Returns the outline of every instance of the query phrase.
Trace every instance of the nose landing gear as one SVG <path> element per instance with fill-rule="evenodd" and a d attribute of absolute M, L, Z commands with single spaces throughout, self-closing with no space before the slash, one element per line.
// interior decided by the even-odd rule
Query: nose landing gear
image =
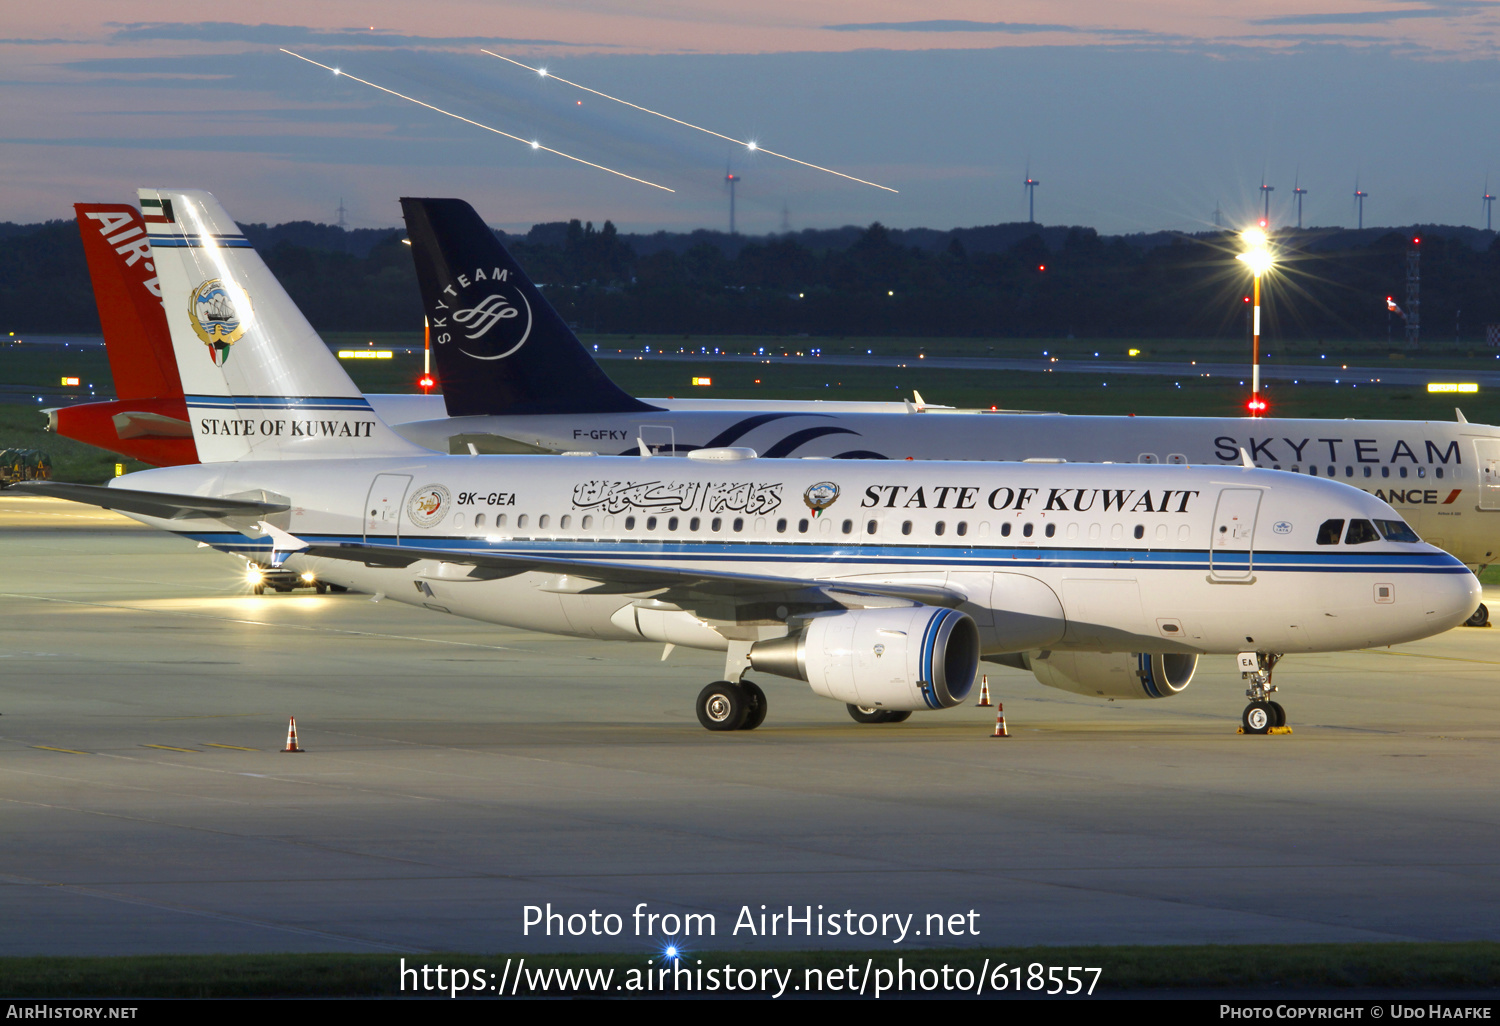
<path fill-rule="evenodd" d="M 1291 728 L 1286 726 L 1286 714 L 1284 708 L 1269 697 L 1279 689 L 1272 682 L 1274 667 L 1282 657 L 1280 653 L 1258 652 L 1245 652 L 1238 655 L 1242 679 L 1248 682 L 1246 694 L 1250 701 L 1243 712 L 1240 734 L 1292 733 Z"/>

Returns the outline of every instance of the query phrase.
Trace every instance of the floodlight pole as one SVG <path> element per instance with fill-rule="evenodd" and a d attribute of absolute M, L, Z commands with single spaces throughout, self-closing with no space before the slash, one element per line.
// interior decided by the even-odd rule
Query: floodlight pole
<path fill-rule="evenodd" d="M 1252 418 L 1259 418 L 1262 406 L 1259 390 L 1259 350 L 1261 330 L 1261 275 L 1257 271 L 1254 275 L 1253 297 L 1252 358 L 1252 393 L 1251 414 Z"/>

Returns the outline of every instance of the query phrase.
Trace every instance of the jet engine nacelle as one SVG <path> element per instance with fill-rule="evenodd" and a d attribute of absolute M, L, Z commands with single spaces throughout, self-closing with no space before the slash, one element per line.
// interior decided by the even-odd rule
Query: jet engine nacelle
<path fill-rule="evenodd" d="M 1054 650 L 1048 653 L 1027 653 L 1024 658 L 1027 668 L 1045 685 L 1084 695 L 1117 699 L 1149 699 L 1170 697 L 1186 689 L 1194 675 L 1199 657 L 1195 654 L 1171 653 L 1106 653 Z"/>
<path fill-rule="evenodd" d="M 841 702 L 893 711 L 949 708 L 962 702 L 969 692 L 976 676 L 980 651 L 979 631 L 973 619 L 958 610 L 920 606 L 861 609 L 816 616 L 797 634 L 756 644 L 750 651 L 751 664 L 757 669 L 807 681 L 816 693 Z"/>

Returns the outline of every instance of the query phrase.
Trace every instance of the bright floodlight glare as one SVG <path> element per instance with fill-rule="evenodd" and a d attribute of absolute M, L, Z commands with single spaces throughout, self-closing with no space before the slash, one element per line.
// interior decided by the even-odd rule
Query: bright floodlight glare
<path fill-rule="evenodd" d="M 531 141 L 531 146 L 534 150 L 540 148 L 540 143 L 536 140 Z"/>
<path fill-rule="evenodd" d="M 1267 241 L 1267 236 L 1264 230 L 1259 227 L 1251 227 L 1242 232 L 1240 236 L 1241 240 L 1251 247 L 1261 247 L 1265 245 Z"/>
<path fill-rule="evenodd" d="M 1274 259 L 1271 253 L 1266 248 L 1258 248 L 1238 255 L 1237 259 L 1246 263 L 1256 278 L 1260 277 L 1274 265 Z"/>
<path fill-rule="evenodd" d="M 751 151 L 755 151 L 758 147 L 756 142 L 751 141 L 746 144 L 748 149 Z"/>
<path fill-rule="evenodd" d="M 545 67 L 541 68 L 537 68 L 537 72 L 540 77 L 546 77 L 548 73 Z"/>

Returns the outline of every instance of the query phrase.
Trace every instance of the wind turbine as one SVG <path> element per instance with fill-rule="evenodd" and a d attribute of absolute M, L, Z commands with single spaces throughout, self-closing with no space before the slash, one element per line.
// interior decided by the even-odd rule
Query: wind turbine
<path fill-rule="evenodd" d="M 1296 199 L 1297 209 L 1297 227 L 1300 231 L 1303 227 L 1303 197 L 1307 194 L 1308 190 L 1300 187 L 1300 170 L 1294 182 L 1294 194 Z"/>
<path fill-rule="evenodd" d="M 1353 194 L 1356 201 L 1358 213 L 1358 228 L 1362 230 L 1363 224 L 1363 203 L 1368 193 L 1360 189 L 1357 177 L 1356 184 L 1356 189 Z"/>
<path fill-rule="evenodd" d="M 729 189 L 729 233 L 732 235 L 736 234 L 735 206 L 736 192 L 736 187 L 741 178 L 726 167 L 725 181 Z"/>
<path fill-rule="evenodd" d="M 1492 205 L 1496 197 L 1488 192 L 1488 176 L 1487 174 L 1486 179 L 1485 191 L 1482 200 L 1486 218 L 1486 231 L 1492 231 Z"/>
<path fill-rule="evenodd" d="M 1269 228 L 1270 223 L 1269 216 L 1269 210 L 1270 194 L 1274 191 L 1274 187 L 1266 184 L 1263 179 L 1260 189 L 1264 198 L 1264 207 L 1263 220 L 1266 227 Z"/>
<path fill-rule="evenodd" d="M 1026 191 L 1028 199 L 1028 223 L 1035 224 L 1034 209 L 1034 193 L 1035 187 L 1039 185 L 1039 181 L 1032 178 L 1029 172 L 1029 162 L 1028 162 L 1024 187 Z"/>

